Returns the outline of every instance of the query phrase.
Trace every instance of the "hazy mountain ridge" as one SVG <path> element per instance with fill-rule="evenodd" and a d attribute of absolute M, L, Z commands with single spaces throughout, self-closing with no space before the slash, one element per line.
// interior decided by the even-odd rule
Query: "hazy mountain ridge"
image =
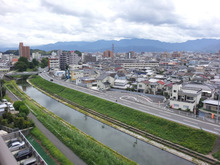
<path fill-rule="evenodd" d="M 57 43 L 38 46 L 31 46 L 31 49 L 38 49 L 47 51 L 52 50 L 56 50 L 60 49 L 65 50 L 78 50 L 82 52 L 98 52 L 98 51 L 102 52 L 108 49 L 111 50 L 112 48 L 112 44 L 114 44 L 114 48 L 115 52 L 126 52 L 130 51 L 141 52 L 149 52 L 180 51 L 184 51 L 205 52 L 218 52 L 220 49 L 220 40 L 216 39 L 205 39 L 191 40 L 181 43 L 174 43 L 162 42 L 157 40 L 141 39 L 123 39 L 119 41 L 113 40 L 100 40 L 93 42 L 78 41 L 66 42 L 57 42 Z M 14 49 L 12 48 L 0 48 L 1 52 L 10 49 Z M 19 48 L 14 48 L 17 49 Z"/>

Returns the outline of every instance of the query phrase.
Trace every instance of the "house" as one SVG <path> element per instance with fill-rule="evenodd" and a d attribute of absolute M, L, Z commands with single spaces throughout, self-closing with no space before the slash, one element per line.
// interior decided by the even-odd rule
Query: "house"
<path fill-rule="evenodd" d="M 203 109 L 209 111 L 213 112 L 217 112 L 218 108 L 219 104 L 220 105 L 218 100 L 207 99 L 207 100 L 202 101 L 203 103 Z"/>
<path fill-rule="evenodd" d="M 104 73 L 105 74 L 101 74 L 98 78 L 97 76 L 96 82 L 97 80 L 97 89 L 100 90 L 109 90 L 111 86 L 112 87 L 114 84 L 114 74 Z"/>
<path fill-rule="evenodd" d="M 201 97 L 206 99 L 207 98 L 213 98 L 214 96 L 215 88 L 210 84 L 202 84 L 192 83 L 188 83 L 190 84 L 185 84 L 184 87 L 187 87 L 197 89 L 202 89 L 201 93 Z"/>
<path fill-rule="evenodd" d="M 172 88 L 172 94 L 170 98 L 170 105 L 173 109 L 190 110 L 191 112 L 195 112 L 193 111 L 196 110 L 197 106 L 198 105 L 201 98 L 202 89 L 198 89 L 187 87 L 182 87 L 182 85 L 180 84 L 174 84 Z"/>
<path fill-rule="evenodd" d="M 80 77 L 76 79 L 76 85 L 85 87 L 90 88 L 93 86 L 96 86 L 97 84 L 96 79 L 95 78 L 87 77 Z"/>
<path fill-rule="evenodd" d="M 129 85 L 127 80 L 125 79 L 117 79 L 113 81 L 115 82 L 114 83 L 113 87 L 116 88 L 121 89 L 125 89 L 129 87 L 131 85 Z"/>
<path fill-rule="evenodd" d="M 172 88 L 173 84 L 169 82 L 165 84 L 164 87 L 163 94 L 166 98 L 170 98 L 170 97 L 172 93 Z"/>
<path fill-rule="evenodd" d="M 137 85 L 137 91 L 140 92 L 146 93 L 149 92 L 149 86 L 150 82 L 147 80 L 143 80 L 145 81 L 138 82 Z"/>

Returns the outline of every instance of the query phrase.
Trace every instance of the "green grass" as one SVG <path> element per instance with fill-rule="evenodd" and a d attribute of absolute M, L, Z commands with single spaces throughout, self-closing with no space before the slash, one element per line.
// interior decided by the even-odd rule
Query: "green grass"
<path fill-rule="evenodd" d="M 41 145 L 45 147 L 53 157 L 53 158 L 57 159 L 58 162 L 62 165 L 67 165 L 67 164 L 69 165 L 74 164 L 72 162 L 68 160 L 58 148 L 36 127 L 31 130 L 31 135 L 33 136 L 41 142 Z M 50 156 L 49 159 L 50 158 L 48 162 L 47 161 L 48 158 L 46 158 L 43 157 L 47 163 L 52 165 L 54 164 L 53 161 L 54 163 L 53 159 L 52 162 Z M 29 138 L 31 138 L 30 135 Z"/>
<path fill-rule="evenodd" d="M 42 89 L 49 93 L 58 95 L 69 100 L 85 107 L 89 108 L 113 118 L 127 124 L 165 139 L 193 150 L 205 154 L 207 154 L 212 151 L 213 146 L 217 136 L 213 134 L 206 132 L 202 130 L 196 129 L 189 127 L 170 121 L 141 112 L 128 107 L 127 107 L 102 99 L 77 91 L 52 83 L 41 78 L 38 76 L 30 80 L 30 81 Z"/>
<path fill-rule="evenodd" d="M 220 150 L 219 148 L 218 152 L 214 153 L 213 156 L 214 157 L 219 160 L 220 160 Z"/>
<path fill-rule="evenodd" d="M 35 149 L 41 156 L 46 162 L 48 165 L 55 165 L 56 164 L 52 158 L 47 154 L 39 144 L 33 137 L 29 135 L 29 136 L 26 137 L 28 140 L 32 145 Z"/>
<path fill-rule="evenodd" d="M 136 163 L 121 155 L 110 148 L 97 141 L 93 138 L 87 135 L 68 123 L 54 114 L 38 104 L 35 101 L 28 97 L 17 87 L 14 81 L 11 82 L 6 84 L 6 85 L 9 89 L 23 100 L 33 111 L 33 112 L 38 119 L 45 126 L 75 153 L 83 160 L 88 164 L 91 165 L 95 164 L 98 165 L 132 165 L 136 164 Z"/>

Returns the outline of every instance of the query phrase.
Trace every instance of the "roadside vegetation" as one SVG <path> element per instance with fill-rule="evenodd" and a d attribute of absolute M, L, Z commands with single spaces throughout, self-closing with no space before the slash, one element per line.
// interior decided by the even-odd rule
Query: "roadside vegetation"
<path fill-rule="evenodd" d="M 141 112 L 128 107 L 123 106 L 106 100 L 102 99 L 77 91 L 55 84 L 45 80 L 38 76 L 34 76 L 36 77 L 30 80 L 34 84 L 51 94 L 55 94 L 69 100 L 85 107 L 91 109 L 115 119 L 132 126 L 155 135 L 172 142 L 201 153 L 206 154 L 212 151 L 213 146 L 217 136 L 213 134 L 206 132 L 202 130 L 196 129 L 189 127 L 170 121 Z"/>
<path fill-rule="evenodd" d="M 46 127 L 55 135 L 75 153 L 83 160 L 88 164 L 95 165 L 95 164 L 100 165 L 124 165 L 131 164 L 129 165 L 137 164 L 116 152 L 108 147 L 97 141 L 93 138 L 87 135 L 68 123 L 54 114 L 35 102 L 35 101 L 30 98 L 17 87 L 15 81 L 10 82 L 5 85 L 15 94 L 21 98 L 22 98 L 23 102 L 30 107 L 34 114 L 42 124 Z"/>
<path fill-rule="evenodd" d="M 31 130 L 31 135 L 39 141 L 40 141 L 40 145 L 41 145 L 46 148 L 47 151 L 49 151 L 49 154 L 59 162 L 59 164 L 63 165 L 67 165 L 67 164 L 69 165 L 74 164 L 66 158 L 63 154 L 49 139 L 36 127 Z"/>

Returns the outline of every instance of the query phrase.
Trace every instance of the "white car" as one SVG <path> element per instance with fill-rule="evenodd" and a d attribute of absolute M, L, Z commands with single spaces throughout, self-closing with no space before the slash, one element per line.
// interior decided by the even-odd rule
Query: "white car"
<path fill-rule="evenodd" d="M 21 149 L 25 147 L 25 142 L 24 141 L 20 142 L 21 141 L 17 141 L 10 143 L 8 146 L 9 150 L 11 151 L 15 151 L 19 149 Z"/>

